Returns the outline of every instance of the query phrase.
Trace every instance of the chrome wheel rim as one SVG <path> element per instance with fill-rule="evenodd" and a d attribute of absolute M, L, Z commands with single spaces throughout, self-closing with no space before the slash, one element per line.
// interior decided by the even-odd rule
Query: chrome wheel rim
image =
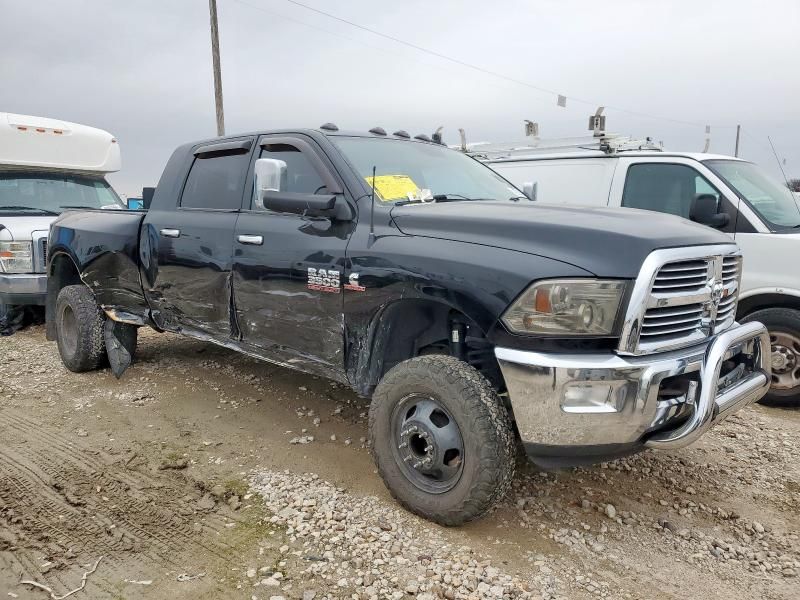
<path fill-rule="evenodd" d="M 774 332 L 770 333 L 772 357 L 772 387 L 776 389 L 791 389 L 800 385 L 800 338 L 785 332 Z"/>
<path fill-rule="evenodd" d="M 425 492 L 437 494 L 447 492 L 457 484 L 463 472 L 464 448 L 462 436 L 457 422 L 442 404 L 435 398 L 426 394 L 410 394 L 401 399 L 394 408 L 391 417 L 392 449 L 395 460 L 406 478 L 414 485 Z"/>

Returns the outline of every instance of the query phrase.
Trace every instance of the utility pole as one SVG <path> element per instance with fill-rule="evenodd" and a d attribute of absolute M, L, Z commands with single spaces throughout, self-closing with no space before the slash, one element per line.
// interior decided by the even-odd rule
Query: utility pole
<path fill-rule="evenodd" d="M 740 135 L 741 125 L 737 125 L 736 132 L 735 148 L 735 152 L 734 156 L 738 158 L 739 152 Z"/>
<path fill-rule="evenodd" d="M 219 48 L 219 39 L 216 0 L 209 0 L 213 68 L 216 113 L 217 135 L 222 136 L 225 134 L 223 100 Z"/>

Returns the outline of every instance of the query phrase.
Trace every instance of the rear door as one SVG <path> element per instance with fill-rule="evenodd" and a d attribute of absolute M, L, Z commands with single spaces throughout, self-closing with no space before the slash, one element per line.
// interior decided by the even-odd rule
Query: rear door
<path fill-rule="evenodd" d="M 276 212 L 259 206 L 254 200 L 251 165 L 244 207 L 237 223 L 233 248 L 233 279 L 236 314 L 241 340 L 254 347 L 255 352 L 313 373 L 341 379 L 344 372 L 344 347 L 342 287 L 346 248 L 356 221 L 340 222 L 326 218 Z M 312 194 L 343 193 L 343 186 L 324 153 L 309 136 L 279 134 L 259 137 L 254 159 L 267 158 L 285 161 L 287 168 L 285 187 L 282 191 Z"/>
<path fill-rule="evenodd" d="M 229 339 L 232 331 L 231 296 L 232 245 L 235 225 L 240 209 L 254 138 L 244 138 L 197 147 L 176 206 L 150 210 L 145 221 L 148 243 L 153 246 L 151 253 L 157 257 L 157 269 L 147 296 L 153 307 L 153 318 L 159 326 L 168 329 L 187 328 L 207 334 L 216 339 Z"/>

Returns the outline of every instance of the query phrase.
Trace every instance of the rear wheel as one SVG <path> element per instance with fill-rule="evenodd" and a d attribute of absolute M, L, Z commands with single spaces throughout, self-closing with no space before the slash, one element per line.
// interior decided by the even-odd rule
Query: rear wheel
<path fill-rule="evenodd" d="M 786 308 L 770 308 L 757 311 L 746 316 L 741 322 L 757 321 L 764 324 L 769 331 L 772 355 L 772 382 L 769 392 L 762 400 L 768 402 L 783 402 L 800 400 L 800 311 Z"/>
<path fill-rule="evenodd" d="M 57 343 L 62 362 L 72 372 L 83 372 L 97 369 L 102 365 L 106 357 L 103 330 L 105 318 L 90 289 L 83 285 L 73 285 L 62 288 L 56 300 L 56 321 Z"/>
<path fill-rule="evenodd" d="M 407 360 L 391 369 L 376 388 L 370 409 L 370 436 L 374 457 L 383 480 L 394 497 L 410 511 L 443 525 L 458 525 L 483 515 L 506 493 L 512 481 L 515 464 L 515 439 L 510 418 L 491 385 L 476 369 L 451 356 L 430 355 Z"/>

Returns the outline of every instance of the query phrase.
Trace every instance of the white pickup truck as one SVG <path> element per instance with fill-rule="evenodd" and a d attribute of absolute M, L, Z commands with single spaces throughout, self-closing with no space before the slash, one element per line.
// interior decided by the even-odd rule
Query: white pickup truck
<path fill-rule="evenodd" d="M 46 118 L 0 112 L 0 335 L 10 335 L 21 327 L 27 307 L 45 306 L 46 280 L 45 267 L 50 223 L 64 210 L 72 208 L 125 208 L 120 199 L 105 179 L 107 173 L 119 170 L 121 165 L 120 150 L 116 139 L 108 132 L 87 126 Z"/>
<path fill-rule="evenodd" d="M 760 321 L 769 328 L 772 345 L 772 384 L 768 400 L 800 400 L 800 276 L 796 258 L 800 249 L 800 209 L 791 192 L 783 185 L 771 178 L 756 164 L 730 156 L 701 153 L 665 151 L 648 141 L 637 141 L 626 138 L 589 139 L 582 143 L 578 141 L 547 147 L 535 143 L 474 145 L 468 152 L 484 162 L 539 202 L 601 207 L 624 207 L 669 213 L 709 225 L 729 234 L 743 250 L 744 262 L 737 318 L 740 322 Z"/>

